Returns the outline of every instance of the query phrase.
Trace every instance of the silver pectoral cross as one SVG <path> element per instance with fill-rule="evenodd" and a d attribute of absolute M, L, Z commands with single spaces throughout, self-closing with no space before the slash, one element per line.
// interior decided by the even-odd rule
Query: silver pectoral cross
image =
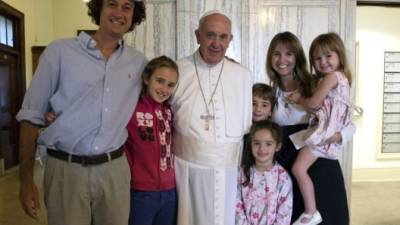
<path fill-rule="evenodd" d="M 205 121 L 204 126 L 205 130 L 207 130 L 208 132 L 209 128 L 209 122 L 210 120 L 214 120 L 214 115 L 206 114 L 202 115 L 201 114 L 200 119 L 201 119 Z"/>

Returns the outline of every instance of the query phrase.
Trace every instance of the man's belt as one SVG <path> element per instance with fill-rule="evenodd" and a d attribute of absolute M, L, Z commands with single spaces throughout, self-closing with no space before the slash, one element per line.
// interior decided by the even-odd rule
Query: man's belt
<path fill-rule="evenodd" d="M 112 160 L 118 158 L 122 156 L 124 151 L 124 149 L 122 146 L 118 149 L 110 152 L 97 155 L 88 156 L 71 154 L 58 150 L 47 148 L 47 154 L 52 157 L 62 160 L 74 163 L 78 163 L 84 166 L 91 165 L 98 165 Z"/>

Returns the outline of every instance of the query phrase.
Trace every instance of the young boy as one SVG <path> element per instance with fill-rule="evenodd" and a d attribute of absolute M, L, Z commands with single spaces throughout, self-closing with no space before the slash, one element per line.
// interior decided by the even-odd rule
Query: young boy
<path fill-rule="evenodd" d="M 257 83 L 253 85 L 252 90 L 253 107 L 252 118 L 253 122 L 257 122 L 263 120 L 268 120 L 270 119 L 272 115 L 272 111 L 275 104 L 275 95 L 274 91 L 272 87 L 266 84 L 262 83 Z"/>
<path fill-rule="evenodd" d="M 255 83 L 252 87 L 252 103 L 253 107 L 252 116 L 252 121 L 257 122 L 265 120 L 270 120 L 272 115 L 272 111 L 276 101 L 275 93 L 272 87 L 266 84 L 262 83 Z M 243 154 L 250 149 L 248 138 L 248 133 L 244 137 L 242 158 L 241 163 L 241 167 L 246 160 L 245 158 L 247 154 Z"/>

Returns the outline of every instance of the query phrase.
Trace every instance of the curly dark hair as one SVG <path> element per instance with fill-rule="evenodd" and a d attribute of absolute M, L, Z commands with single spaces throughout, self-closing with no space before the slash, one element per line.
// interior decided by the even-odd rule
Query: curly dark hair
<path fill-rule="evenodd" d="M 252 139 L 257 131 L 263 130 L 267 130 L 270 131 L 271 135 L 276 142 L 278 147 L 279 146 L 280 146 L 282 142 L 282 132 L 280 126 L 274 122 L 269 120 L 264 120 L 262 121 L 254 122 L 251 127 L 249 135 L 247 135 L 246 139 L 246 144 L 245 148 L 243 152 L 243 156 L 242 166 L 245 177 L 245 178 L 244 182 L 240 185 L 246 186 L 249 184 L 250 180 L 250 171 L 251 167 L 255 165 L 255 158 L 252 153 L 251 146 Z M 279 151 L 275 153 L 273 158 L 274 162 L 275 162 L 278 155 Z"/>
<path fill-rule="evenodd" d="M 138 25 L 145 20 L 146 16 L 146 10 L 145 5 L 143 1 L 140 1 L 130 0 L 134 5 L 134 10 L 132 20 L 132 24 L 128 31 L 132 31 L 135 27 L 137 25 Z M 96 25 L 99 25 L 100 21 L 100 17 L 103 5 L 103 0 L 91 0 L 87 3 L 88 9 L 88 14 Z"/>

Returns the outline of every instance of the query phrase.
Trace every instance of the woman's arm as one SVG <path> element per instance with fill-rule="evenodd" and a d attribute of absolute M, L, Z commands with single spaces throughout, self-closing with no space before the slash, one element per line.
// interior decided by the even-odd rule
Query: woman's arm
<path fill-rule="evenodd" d="M 327 140 L 327 144 L 336 143 L 341 144 L 345 144 L 351 139 L 355 132 L 356 128 L 353 122 L 351 122 L 339 132 L 337 132 L 333 135 Z"/>
<path fill-rule="evenodd" d="M 318 85 L 316 90 L 313 95 L 309 98 L 304 98 L 306 97 L 301 96 L 299 92 L 296 92 L 288 96 L 289 101 L 295 103 L 300 104 L 309 109 L 316 109 L 321 106 L 321 105 L 331 89 L 335 88 L 337 85 L 338 81 L 335 73 L 331 73 L 326 75 L 325 76 Z"/>

